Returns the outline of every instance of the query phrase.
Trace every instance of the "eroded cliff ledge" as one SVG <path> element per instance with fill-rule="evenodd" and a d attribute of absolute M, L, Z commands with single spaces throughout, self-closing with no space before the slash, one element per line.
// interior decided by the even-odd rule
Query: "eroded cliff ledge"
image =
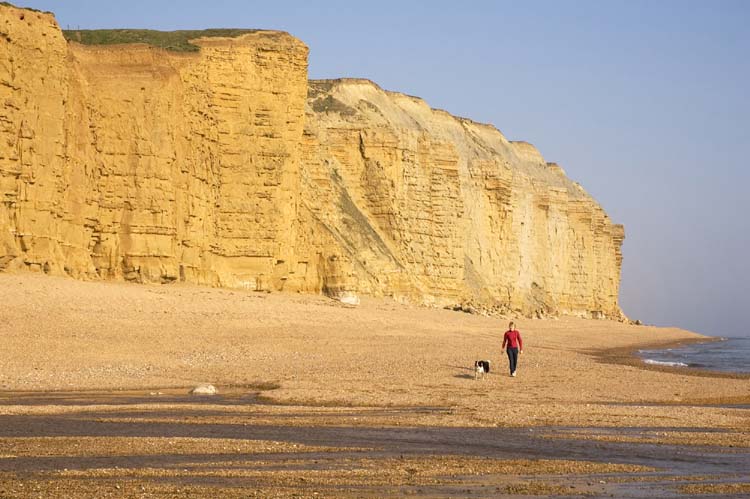
<path fill-rule="evenodd" d="M 201 37 L 191 41 L 200 51 L 180 53 L 143 45 L 83 45 L 65 40 L 52 15 L 0 5 L 0 211 L 0 270 L 27 269 L 88 279 L 123 279 L 145 282 L 181 281 L 260 290 L 371 294 L 442 306 L 463 303 L 481 309 L 534 315 L 560 313 L 621 318 L 617 301 L 623 226 L 613 225 L 599 205 L 528 143 L 508 141 L 497 129 L 435 110 L 420 99 L 386 91 L 364 80 L 307 81 L 307 46 L 282 32 L 256 31 L 233 37 Z"/>

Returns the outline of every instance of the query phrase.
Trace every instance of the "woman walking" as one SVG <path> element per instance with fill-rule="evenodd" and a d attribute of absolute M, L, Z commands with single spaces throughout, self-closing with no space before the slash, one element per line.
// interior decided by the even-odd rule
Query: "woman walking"
<path fill-rule="evenodd" d="M 501 350 L 506 348 L 507 343 L 507 354 L 509 359 L 510 375 L 514 377 L 516 376 L 517 361 L 519 353 L 522 353 L 522 339 L 519 331 L 516 330 L 514 322 L 510 322 L 508 331 L 505 332 Z"/>

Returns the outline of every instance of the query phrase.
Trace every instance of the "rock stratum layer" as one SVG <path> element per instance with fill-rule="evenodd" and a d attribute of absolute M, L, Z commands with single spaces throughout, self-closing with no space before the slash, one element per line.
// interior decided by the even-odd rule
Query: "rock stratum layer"
<path fill-rule="evenodd" d="M 411 302 L 528 315 L 566 314 L 622 318 L 617 300 L 624 233 L 589 195 L 528 143 L 508 141 L 497 129 L 430 108 L 421 99 L 382 90 L 372 82 L 361 80 L 307 81 L 307 46 L 286 33 L 259 30 L 233 38 L 212 37 L 193 40 L 199 52 L 177 53 L 145 45 L 91 46 L 66 41 L 52 15 L 0 5 L 0 270 L 26 269 L 87 279 L 119 279 L 147 282 L 181 281 L 246 289 L 384 295 Z"/>

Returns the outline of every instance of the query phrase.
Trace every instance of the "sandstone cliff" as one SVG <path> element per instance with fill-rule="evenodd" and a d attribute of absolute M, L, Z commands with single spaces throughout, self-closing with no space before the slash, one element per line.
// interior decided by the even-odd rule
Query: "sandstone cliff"
<path fill-rule="evenodd" d="M 527 314 L 567 313 L 590 316 L 622 317 L 617 302 L 623 229 L 612 224 L 599 205 L 528 143 L 507 141 L 497 129 L 431 109 L 420 99 L 384 91 L 369 81 L 351 80 L 308 82 L 306 46 L 284 32 L 258 31 L 235 36 L 193 39 L 199 52 L 177 53 L 140 44 L 96 46 L 67 42 L 51 15 L 0 5 L 0 217 L 0 269 L 28 269 L 83 278 L 127 279 L 142 282 L 183 281 L 248 289 L 386 295 L 414 302 L 441 305 L 469 304 L 480 309 Z"/>
<path fill-rule="evenodd" d="M 299 139 L 302 133 L 307 83 L 306 77 L 307 47 L 285 33 L 260 31 L 233 38 L 212 38 L 193 41 L 202 48 L 196 53 L 175 53 L 143 45 L 87 46 L 66 42 L 51 15 L 0 6 L 1 50 L 0 97 L 5 103 L 0 114 L 0 195 L 4 199 L 0 214 L 0 267 L 21 266 L 80 277 L 122 278 L 141 281 L 187 281 L 226 286 L 279 287 L 271 281 L 287 272 L 282 262 L 294 247 L 293 225 L 299 188 Z"/>
<path fill-rule="evenodd" d="M 340 241 L 335 287 L 389 294 L 394 293 L 427 303 L 472 302 L 476 307 L 541 315 L 555 313 L 618 317 L 622 314 L 617 306 L 623 226 L 613 225 L 602 209 L 579 185 L 570 181 L 558 165 L 547 163 L 532 144 L 508 141 L 497 129 L 433 109 L 419 98 L 386 91 L 366 80 L 311 81 L 310 85 L 303 155 L 303 200 L 315 219 Z"/>

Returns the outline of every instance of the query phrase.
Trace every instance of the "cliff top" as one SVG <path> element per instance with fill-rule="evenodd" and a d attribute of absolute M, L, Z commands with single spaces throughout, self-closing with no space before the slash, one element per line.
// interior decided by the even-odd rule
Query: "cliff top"
<path fill-rule="evenodd" d="M 9 2 L 2 1 L 1 3 L 0 1 L 0 6 L 5 7 L 10 7 L 15 8 L 21 10 L 25 10 L 33 12 L 41 13 L 46 14 L 52 14 L 52 12 L 48 11 L 43 11 L 29 7 L 20 7 L 13 4 Z"/>
<path fill-rule="evenodd" d="M 199 52 L 199 46 L 190 41 L 201 38 L 212 38 L 219 37 L 234 38 L 246 34 L 257 33 L 266 30 L 252 29 L 233 29 L 217 29 L 162 31 L 141 29 L 110 29 L 88 30 L 63 30 L 63 34 L 67 40 L 87 45 L 109 45 L 141 43 L 176 52 Z M 286 34 L 282 32 L 269 31 L 269 33 Z"/>
<path fill-rule="evenodd" d="M 330 115 L 327 119 L 362 123 L 362 118 L 356 118 L 360 113 L 368 117 L 363 121 L 376 122 L 383 121 L 398 127 L 430 130 L 433 135 L 473 151 L 480 156 L 505 158 L 515 164 L 517 171 L 522 172 L 532 178 L 559 189 L 565 189 L 573 200 L 589 196 L 581 186 L 567 177 L 559 165 L 547 162 L 539 150 L 532 144 L 526 141 L 510 141 L 493 125 L 454 115 L 444 110 L 432 108 L 424 99 L 399 92 L 385 90 L 376 83 L 364 78 L 340 78 L 336 79 L 309 80 L 308 99 L 310 109 L 314 112 Z"/>
<path fill-rule="evenodd" d="M 176 52 L 199 52 L 200 46 L 192 41 L 202 38 L 236 38 L 246 34 L 261 33 L 268 35 L 287 36 L 292 37 L 288 33 L 281 31 L 258 29 L 230 28 L 212 28 L 214 29 L 162 31 L 143 29 L 107 29 L 61 30 L 66 40 L 75 42 L 85 45 L 109 45 L 144 44 L 163 49 Z M 19 7 L 9 2 L 1 1 L 0 8 L 4 7 L 18 10 L 23 21 L 24 11 L 53 16 L 52 12 L 39 10 L 27 7 Z"/>
<path fill-rule="evenodd" d="M 499 132 L 495 125 L 488 123 L 479 122 L 466 117 L 455 115 L 444 109 L 431 107 L 422 97 L 407 94 L 402 92 L 385 89 L 375 82 L 367 78 L 345 77 L 339 78 L 309 80 L 309 88 L 308 93 L 310 97 L 321 93 L 330 92 L 334 86 L 341 85 L 365 85 L 370 86 L 384 93 L 393 97 L 406 99 L 427 107 L 432 111 L 466 123 L 469 123 L 477 126 L 486 127 Z"/>

